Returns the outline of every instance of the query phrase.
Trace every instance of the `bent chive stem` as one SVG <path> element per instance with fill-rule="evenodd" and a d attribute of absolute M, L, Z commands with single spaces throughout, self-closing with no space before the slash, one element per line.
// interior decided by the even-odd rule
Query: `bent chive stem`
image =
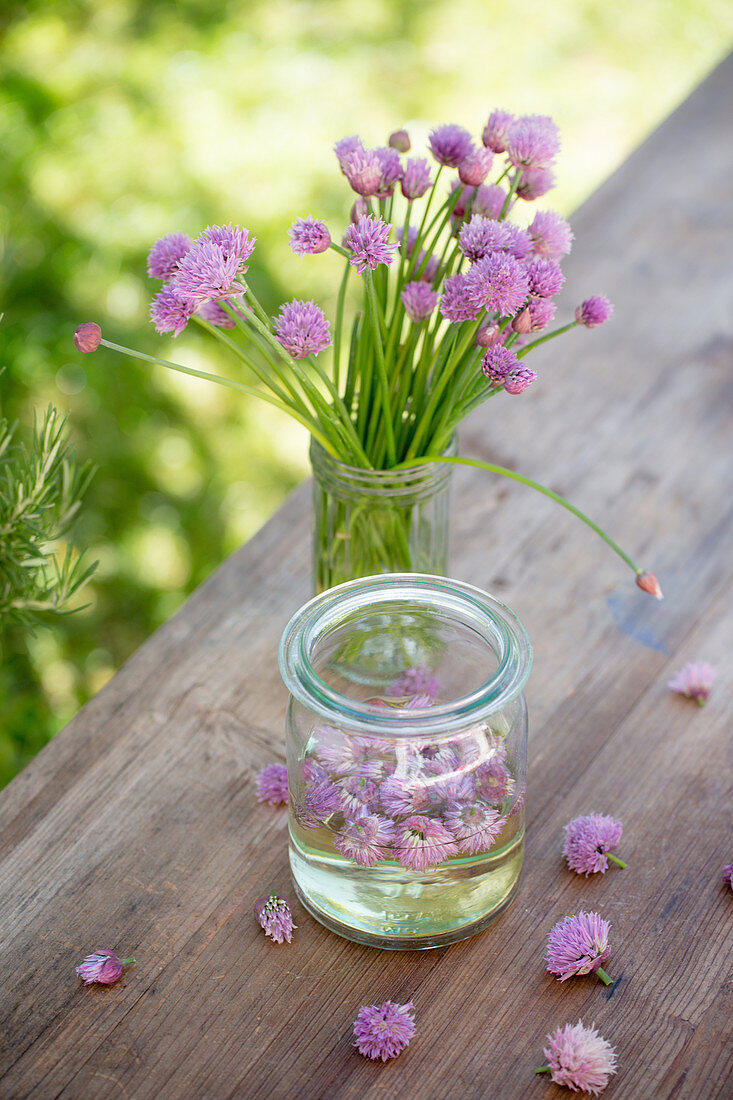
<path fill-rule="evenodd" d="M 596 974 L 605 985 L 609 986 L 613 984 L 613 979 L 607 974 L 604 969 L 600 967 L 596 970 Z"/>

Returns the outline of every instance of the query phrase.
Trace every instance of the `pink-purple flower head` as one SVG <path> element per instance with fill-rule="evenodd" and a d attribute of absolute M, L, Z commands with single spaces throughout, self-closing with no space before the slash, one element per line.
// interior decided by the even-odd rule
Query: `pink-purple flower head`
<path fill-rule="evenodd" d="M 545 959 L 548 971 L 562 982 L 573 976 L 596 973 L 606 985 L 612 982 L 601 966 L 610 955 L 608 939 L 610 925 L 598 913 L 581 911 L 560 921 L 551 929 L 548 939 Z"/>
<path fill-rule="evenodd" d="M 490 149 L 483 146 L 477 149 L 473 149 L 463 158 L 458 167 L 460 181 L 467 185 L 477 187 L 483 184 L 491 169 L 494 155 Z"/>
<path fill-rule="evenodd" d="M 401 181 L 401 189 L 404 197 L 409 200 L 419 199 L 427 192 L 431 184 L 430 168 L 428 162 L 423 158 L 411 158 L 406 161 Z"/>
<path fill-rule="evenodd" d="M 478 214 L 473 214 L 469 222 L 462 227 L 459 234 L 459 247 L 469 260 L 475 262 L 494 252 L 506 252 L 518 259 L 524 258 L 531 250 L 532 245 L 528 233 L 512 223 L 494 220 Z"/>
<path fill-rule="evenodd" d="M 382 147 L 374 150 L 381 168 L 381 173 L 376 195 L 377 199 L 385 199 L 391 197 L 397 183 L 401 181 L 403 173 L 403 169 L 399 154 L 395 149 L 388 147 Z"/>
<path fill-rule="evenodd" d="M 667 686 L 672 691 L 694 700 L 702 707 L 707 702 L 712 686 L 717 674 L 716 669 L 710 663 L 703 661 L 687 662 L 681 669 L 674 673 Z"/>
<path fill-rule="evenodd" d="M 463 804 L 455 804 L 444 814 L 444 821 L 458 843 L 460 852 L 467 854 L 475 854 L 490 850 L 506 822 L 496 809 L 477 802 L 467 802 Z"/>
<path fill-rule="evenodd" d="M 450 167 L 457 167 L 469 154 L 473 148 L 473 144 L 471 136 L 467 130 L 455 124 L 445 124 L 433 129 L 429 136 L 429 147 L 436 160 L 442 165 Z"/>
<path fill-rule="evenodd" d="M 95 352 L 100 345 L 102 338 L 102 331 L 100 326 L 94 322 L 85 322 L 78 326 L 73 335 L 73 341 L 76 348 L 81 352 L 87 354 Z"/>
<path fill-rule="evenodd" d="M 147 259 L 147 270 L 150 277 L 166 282 L 172 278 L 178 269 L 179 263 L 183 256 L 192 248 L 192 242 L 188 235 L 183 233 L 172 233 L 159 239 L 151 249 Z"/>
<path fill-rule="evenodd" d="M 606 1087 L 611 1076 L 617 1072 L 617 1064 L 615 1050 L 597 1031 L 594 1024 L 587 1029 L 580 1019 L 576 1025 L 567 1024 L 547 1036 L 548 1046 L 542 1050 L 548 1064 L 537 1069 L 536 1073 L 549 1072 L 554 1083 L 574 1091 L 584 1092 L 597 1096 Z"/>
<path fill-rule="evenodd" d="M 279 944 L 292 942 L 292 932 L 296 927 L 293 922 L 290 907 L 288 901 L 273 892 L 268 896 L 260 898 L 254 905 L 254 915 L 267 936 Z"/>
<path fill-rule="evenodd" d="M 557 294 L 563 287 L 565 280 L 564 276 L 557 261 L 543 256 L 537 256 L 529 261 L 526 268 L 529 281 L 529 289 L 531 294 L 538 298 L 550 298 Z"/>
<path fill-rule="evenodd" d="M 217 302 L 212 301 L 203 303 L 196 311 L 196 315 L 205 320 L 209 323 L 221 328 L 230 329 L 236 327 L 236 320 Z M 243 308 L 251 308 L 240 298 L 235 298 L 225 302 L 243 316 Z"/>
<path fill-rule="evenodd" d="M 560 139 L 556 124 L 547 116 L 531 115 L 518 118 L 509 127 L 507 132 L 506 149 L 508 160 L 518 168 L 534 170 L 551 168 L 560 148 Z"/>
<path fill-rule="evenodd" d="M 390 1001 L 377 1005 L 361 1006 L 353 1026 L 355 1041 L 354 1045 L 362 1055 L 371 1059 L 386 1061 L 399 1055 L 409 1044 L 415 1033 L 412 1002 L 402 1005 Z"/>
<path fill-rule="evenodd" d="M 288 803 L 288 781 L 287 766 L 280 764 L 272 764 L 263 768 L 257 779 L 257 796 L 259 801 L 274 805 Z"/>
<path fill-rule="evenodd" d="M 476 189 L 471 209 L 473 213 L 495 219 L 499 218 L 506 199 L 506 194 L 502 187 L 496 184 L 483 184 Z"/>
<path fill-rule="evenodd" d="M 425 321 L 431 316 L 439 300 L 439 293 L 431 290 L 429 283 L 422 281 L 413 281 L 406 284 L 401 294 L 401 298 L 407 314 L 411 321 L 418 323 Z"/>
<path fill-rule="evenodd" d="M 529 281 L 527 269 L 511 255 L 502 253 L 492 253 L 475 263 L 466 274 L 466 282 L 470 292 L 474 295 L 480 307 L 496 312 L 501 316 L 511 316 L 525 303 L 529 290 Z"/>
<path fill-rule="evenodd" d="M 195 307 L 208 300 L 220 301 L 242 293 L 244 289 L 237 281 L 243 266 L 235 252 L 227 252 L 217 243 L 208 239 L 199 239 L 180 261 L 177 271 L 170 285 L 180 297 L 193 303 Z"/>
<path fill-rule="evenodd" d="M 196 303 L 180 296 L 170 285 L 166 284 L 161 289 L 150 304 L 150 317 L 158 333 L 172 333 L 175 338 L 185 329 L 191 317 L 196 310 Z"/>
<path fill-rule="evenodd" d="M 534 253 L 555 259 L 570 253 L 574 235 L 567 221 L 554 211 L 548 210 L 537 212 L 528 229 Z"/>
<path fill-rule="evenodd" d="M 477 318 L 481 310 L 482 306 L 474 287 L 469 283 L 466 274 L 457 273 L 446 278 L 443 284 L 443 292 L 440 303 L 440 311 L 443 317 L 449 321 L 457 323 Z"/>
<path fill-rule="evenodd" d="M 331 243 L 331 236 L 325 222 L 309 217 L 296 219 L 288 231 L 288 235 L 290 239 L 290 247 L 293 252 L 300 255 L 309 254 L 319 254 L 327 250 Z"/>
<path fill-rule="evenodd" d="M 346 175 L 346 169 L 349 159 L 353 153 L 359 151 L 364 152 L 364 147 L 362 141 L 357 135 L 345 137 L 336 142 L 334 146 L 334 150 L 342 173 Z"/>
<path fill-rule="evenodd" d="M 331 780 L 325 768 L 310 759 L 304 765 L 305 785 L 297 805 L 298 815 L 305 826 L 311 828 L 318 828 L 333 814 L 341 810 L 342 801 L 340 792 Z"/>
<path fill-rule="evenodd" d="M 382 164 L 376 150 L 359 147 L 345 159 L 343 171 L 353 190 L 362 196 L 367 198 L 376 195 L 379 190 L 382 177 Z"/>
<path fill-rule="evenodd" d="M 396 244 L 387 242 L 392 225 L 373 215 L 360 217 L 358 222 L 349 226 L 346 231 L 344 240 L 347 248 L 350 252 L 350 264 L 355 265 L 360 275 L 367 268 L 373 271 L 379 264 L 390 265 L 395 257 Z"/>
<path fill-rule="evenodd" d="M 723 884 L 728 885 L 733 891 L 733 863 L 722 867 L 722 880 Z"/>
<path fill-rule="evenodd" d="M 388 140 L 388 147 L 396 150 L 400 153 L 407 153 L 411 147 L 411 141 L 408 133 L 404 128 L 391 133 Z"/>
<path fill-rule="evenodd" d="M 540 168 L 536 169 L 524 169 L 516 193 L 522 199 L 526 201 L 533 201 L 543 196 L 555 186 L 555 175 L 550 169 Z"/>
<path fill-rule="evenodd" d="M 609 300 L 606 296 L 600 295 L 584 300 L 574 313 L 577 323 L 589 328 L 597 327 L 607 321 L 613 313 L 613 307 Z"/>
<path fill-rule="evenodd" d="M 425 871 L 435 868 L 448 859 L 455 857 L 458 853 L 458 847 L 451 832 L 440 820 L 422 815 L 414 815 L 402 821 L 398 827 L 393 849 L 400 864 L 409 869 L 417 871 Z"/>
<path fill-rule="evenodd" d="M 366 768 L 366 772 L 349 776 L 339 780 L 337 784 L 341 800 L 341 808 L 344 814 L 349 817 L 362 817 L 379 809 L 380 784 L 370 775 L 370 771 Z"/>
<path fill-rule="evenodd" d="M 483 144 L 495 153 L 503 153 L 506 149 L 509 128 L 515 120 L 514 115 L 498 108 L 491 113 L 485 126 L 482 135 Z"/>
<path fill-rule="evenodd" d="M 256 238 L 250 238 L 248 229 L 230 223 L 225 225 L 208 226 L 197 240 L 196 245 L 203 241 L 208 241 L 218 246 L 227 259 L 231 258 L 235 260 L 239 266 L 239 273 L 243 274 L 247 269 L 247 265 L 256 244 Z"/>
<path fill-rule="evenodd" d="M 77 976 L 81 977 L 86 986 L 94 983 L 105 984 L 112 984 L 118 981 L 122 974 L 125 966 L 136 963 L 133 957 L 120 959 L 115 951 L 107 950 L 101 950 L 88 955 L 76 969 Z"/>
<path fill-rule="evenodd" d="M 392 858 L 389 848 L 395 833 L 395 826 L 392 821 L 378 814 L 368 814 L 345 822 L 334 838 L 334 845 L 337 850 L 361 866 L 372 867 L 379 861 Z"/>
<path fill-rule="evenodd" d="M 523 328 L 515 328 L 515 331 L 536 332 L 543 330 L 553 318 L 556 312 L 557 307 L 555 303 L 549 299 L 537 298 L 529 296 L 525 309 L 528 315 L 528 324 Z"/>
<path fill-rule="evenodd" d="M 296 300 L 282 306 L 279 314 L 274 320 L 274 325 L 276 338 L 294 359 L 302 359 L 312 354 L 317 355 L 331 345 L 330 329 L 329 323 L 322 311 L 313 301 Z"/>
<path fill-rule="evenodd" d="M 433 701 L 437 699 L 442 689 L 442 684 L 433 671 L 426 665 L 410 667 L 402 671 L 399 675 L 391 684 L 388 690 L 389 695 L 397 697 L 410 696 L 418 694 L 428 695 Z"/>
<path fill-rule="evenodd" d="M 574 818 L 565 828 L 565 836 L 563 853 L 569 868 L 579 874 L 605 873 L 608 867 L 609 858 L 622 867 L 626 864 L 610 853 L 617 847 L 622 835 L 623 827 L 621 822 L 607 815 L 593 814 Z"/>

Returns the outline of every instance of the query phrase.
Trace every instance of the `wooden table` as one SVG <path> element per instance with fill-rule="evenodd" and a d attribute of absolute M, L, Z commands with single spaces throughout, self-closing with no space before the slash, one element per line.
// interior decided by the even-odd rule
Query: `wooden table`
<path fill-rule="evenodd" d="M 477 413 L 462 434 L 462 453 L 494 459 L 543 480 L 597 517 L 663 582 L 667 599 L 660 604 L 636 591 L 632 577 L 588 530 L 530 490 L 463 469 L 454 480 L 453 573 L 495 593 L 517 610 L 535 643 L 536 665 L 530 682 L 531 746 L 526 865 L 519 896 L 507 914 L 484 934 L 444 950 L 394 954 L 354 945 L 326 931 L 294 903 L 298 931 L 290 947 L 267 941 L 252 918 L 253 901 L 271 887 L 290 896 L 286 811 L 257 804 L 254 779 L 264 764 L 282 760 L 285 696 L 276 665 L 276 645 L 285 620 L 309 595 L 309 489 L 301 487 L 259 535 L 223 565 L 8 788 L 0 800 L 2 983 L 0 1096 L 65 1097 L 548 1098 L 562 1095 L 549 1079 L 534 1077 L 547 1031 L 582 1016 L 617 1047 L 620 1071 L 605 1093 L 610 1098 L 731 1097 L 731 942 L 733 894 L 721 885 L 720 868 L 732 859 L 728 746 L 733 722 L 731 411 L 733 156 L 733 62 L 729 58 L 574 216 L 577 245 L 567 264 L 566 309 L 593 292 L 607 292 L 617 306 L 614 321 L 595 333 L 580 330 L 535 355 L 540 381 L 521 398 Z M 543 950 L 550 925 L 582 907 L 600 910 L 612 922 L 611 989 L 591 977 L 559 984 L 544 971 Z M 562 827 L 573 815 L 597 810 L 621 817 L 626 868 L 586 880 L 567 871 L 561 859 Z M 353 1051 L 351 1026 L 360 1005 L 386 999 L 415 1002 L 417 1037 L 393 1064 L 372 1064 Z M 88 951 L 109 946 L 138 958 L 116 987 L 81 987 L 73 968 Z M 708 659 L 721 673 L 705 711 L 668 692 L 669 674 L 689 659 Z"/>

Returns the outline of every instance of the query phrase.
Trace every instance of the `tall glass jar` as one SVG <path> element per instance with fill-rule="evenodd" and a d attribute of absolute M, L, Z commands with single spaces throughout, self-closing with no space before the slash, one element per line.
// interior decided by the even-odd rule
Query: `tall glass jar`
<path fill-rule="evenodd" d="M 375 470 L 350 466 L 334 458 L 316 441 L 312 440 L 310 450 L 314 479 L 314 536 L 313 553 L 315 590 L 319 592 L 351 579 L 387 572 L 417 572 L 441 575 L 447 573 L 449 540 L 449 503 L 452 466 L 438 463 L 419 465 L 401 471 Z M 445 454 L 455 455 L 454 440 Z"/>
<path fill-rule="evenodd" d="M 297 612 L 286 628 L 280 644 L 280 668 L 290 694 L 287 724 L 287 752 L 290 799 L 290 863 L 297 893 L 306 908 L 325 926 L 347 938 L 383 948 L 416 949 L 446 945 L 480 931 L 503 912 L 515 894 L 522 864 L 528 719 L 522 690 L 531 666 L 531 645 L 522 624 L 508 608 L 476 587 L 435 576 L 397 574 L 359 579 L 318 595 Z M 364 660 L 365 649 L 382 655 L 371 667 Z"/>

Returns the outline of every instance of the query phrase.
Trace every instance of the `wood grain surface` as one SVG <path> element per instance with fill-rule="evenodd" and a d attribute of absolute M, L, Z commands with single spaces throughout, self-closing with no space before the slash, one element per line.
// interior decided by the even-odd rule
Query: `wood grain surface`
<path fill-rule="evenodd" d="M 0 796 L 0 1097 L 259 1097 L 550 1100 L 563 1094 L 546 1078 L 534 1077 L 547 1031 L 581 1017 L 617 1047 L 619 1071 L 604 1094 L 609 1099 L 733 1097 L 731 943 L 733 894 L 721 884 L 720 867 L 732 861 L 730 755 L 733 706 L 732 277 L 733 63 L 729 58 L 571 219 L 578 241 L 566 265 L 565 310 L 592 293 L 606 292 L 617 305 L 613 321 L 595 332 L 577 331 L 535 354 L 540 381 L 521 397 L 479 410 L 462 432 L 462 453 L 492 459 L 542 480 L 600 519 L 642 564 L 659 572 L 667 598 L 660 604 L 636 591 L 631 574 L 579 523 L 531 491 L 472 470 L 455 474 L 452 573 L 497 594 L 517 611 L 533 638 L 537 658 L 529 687 L 531 741 L 526 864 L 518 897 L 506 915 L 484 933 L 446 950 L 392 954 L 354 945 L 326 931 L 294 902 L 297 931 L 290 947 L 267 941 L 252 916 L 253 901 L 271 887 L 290 896 L 286 811 L 257 804 L 254 781 L 262 765 L 284 759 L 285 692 L 276 669 L 276 644 L 287 618 L 310 595 L 310 487 L 302 486 L 257 537 L 224 564 Z M 591 977 L 560 984 L 543 970 L 543 949 L 551 924 L 584 906 L 611 920 L 610 990 Z M 572 816 L 597 810 L 621 817 L 626 868 L 587 880 L 566 870 L 561 859 L 562 827 Z M 372 1064 L 353 1051 L 351 1026 L 360 1005 L 388 999 L 415 1003 L 417 1036 L 394 1063 Z M 664 683 L 681 662 L 709 659 L 721 672 L 705 710 L 670 694 Z M 106 946 L 138 959 L 115 987 L 81 987 L 73 968 L 88 951 Z"/>

